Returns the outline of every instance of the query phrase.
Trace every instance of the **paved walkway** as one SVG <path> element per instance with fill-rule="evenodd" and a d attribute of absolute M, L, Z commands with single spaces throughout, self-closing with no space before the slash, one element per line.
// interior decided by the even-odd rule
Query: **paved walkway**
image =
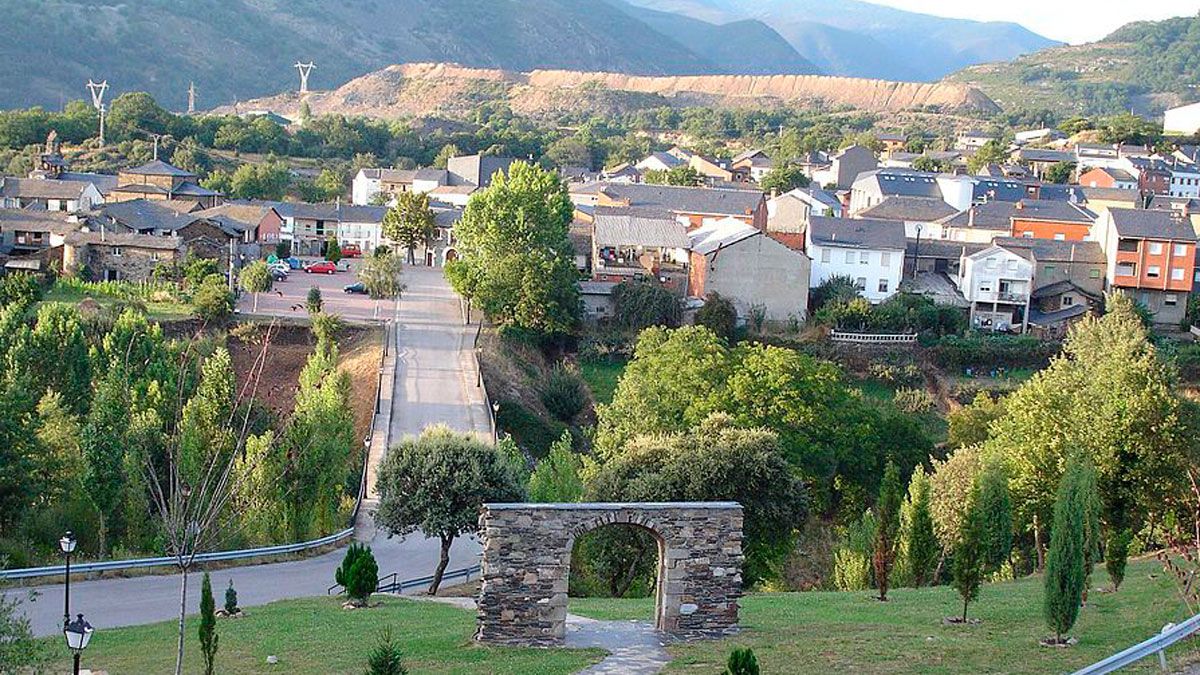
<path fill-rule="evenodd" d="M 374 468 L 389 446 L 405 436 L 417 434 L 428 424 L 445 423 L 455 429 L 491 437 L 490 420 L 481 390 L 475 386 L 476 372 L 470 348 L 470 331 L 462 325 L 458 302 L 439 269 L 412 267 L 405 269 L 406 293 L 395 313 L 396 343 L 387 360 L 396 364 L 393 381 L 384 383 L 384 404 L 389 413 L 377 416 L 371 444 L 368 496 L 374 497 Z M 122 579 L 78 581 L 71 586 L 72 612 L 84 612 L 91 623 L 99 629 L 157 622 L 177 617 L 179 582 L 175 574 Z M 217 593 L 233 579 L 242 606 L 251 607 L 283 599 L 324 595 L 344 554 L 341 550 L 303 560 L 227 569 L 212 574 Z M 439 541 L 416 534 L 400 540 L 377 531 L 370 516 L 376 501 L 366 500 L 356 526 L 358 540 L 371 544 L 382 576 L 396 572 L 402 579 L 424 576 L 433 572 L 440 554 Z M 37 598 L 22 605 L 37 635 L 57 634 L 62 627 L 63 586 L 58 584 L 29 588 L 9 588 L 3 594 L 24 599 L 32 589 Z M 459 538 L 451 550 L 450 570 L 477 564 L 481 545 L 472 538 Z M 194 575 L 189 583 L 189 612 L 198 612 L 199 577 Z"/>

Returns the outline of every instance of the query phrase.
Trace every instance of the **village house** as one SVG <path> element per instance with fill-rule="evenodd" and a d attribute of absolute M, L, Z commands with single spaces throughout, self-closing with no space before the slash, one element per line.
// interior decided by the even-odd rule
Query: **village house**
<path fill-rule="evenodd" d="M 1170 162 L 1171 172 L 1170 184 L 1168 192 L 1169 196 L 1174 197 L 1192 199 L 1200 198 L 1200 165 L 1193 162 L 1185 161 L 1177 157 L 1172 157 Z"/>
<path fill-rule="evenodd" d="M 119 202 L 141 199 L 153 201 L 179 199 L 197 200 L 204 209 L 219 205 L 223 200 L 221 193 L 199 186 L 196 174 L 180 169 L 160 160 L 155 160 L 141 166 L 119 171 L 117 177 L 118 186 L 109 193 L 109 201 Z"/>
<path fill-rule="evenodd" d="M 0 177 L 0 208 L 13 209 L 33 209 L 71 213 L 87 211 L 104 202 L 104 198 L 94 184 L 87 182 L 62 180 L 43 178 L 24 178 Z"/>
<path fill-rule="evenodd" d="M 1022 200 L 1016 203 L 1010 217 L 1012 236 L 1059 240 L 1080 241 L 1090 238 L 1092 227 L 1098 216 L 1085 208 L 1071 202 L 1051 200 Z"/>
<path fill-rule="evenodd" d="M 813 170 L 809 176 L 816 187 L 840 189 L 849 189 L 855 182 L 861 174 L 875 170 L 879 165 L 878 159 L 873 151 L 867 147 L 855 144 L 843 149 L 831 157 L 828 166 Z"/>
<path fill-rule="evenodd" d="M 0 209 L 0 251 L 6 255 L 18 256 L 39 253 L 51 248 L 61 246 L 66 235 L 81 228 L 79 217 L 61 212 Z"/>
<path fill-rule="evenodd" d="M 780 322 L 791 320 L 801 322 L 805 320 L 812 263 L 804 253 L 794 250 L 741 220 L 730 218 L 702 226 L 688 233 L 690 254 L 688 296 L 704 299 L 714 292 L 730 300 L 743 320 L 749 317 L 753 308 L 760 307 L 767 321 Z"/>
<path fill-rule="evenodd" d="M 954 215 L 958 211 L 939 198 L 894 195 L 887 197 L 879 203 L 855 214 L 855 218 L 896 221 L 905 224 L 906 237 L 916 237 L 919 229 L 927 236 L 936 236 L 939 221 Z"/>
<path fill-rule="evenodd" d="M 883 148 L 883 152 L 888 153 L 904 150 L 907 144 L 907 138 L 905 134 L 901 132 L 878 132 L 875 136 Z"/>
<path fill-rule="evenodd" d="M 907 242 L 903 222 L 832 218 L 811 217 L 805 236 L 805 250 L 811 261 L 810 288 L 814 288 L 835 276 L 845 276 L 855 280 L 860 293 L 871 302 L 880 303 L 899 291 Z"/>
<path fill-rule="evenodd" d="M 1080 185 L 1090 188 L 1103 188 L 1129 190 L 1138 190 L 1138 177 L 1121 168 L 1097 167 L 1086 171 L 1080 175 L 1078 181 Z"/>
<path fill-rule="evenodd" d="M 1156 323 L 1177 325 L 1183 320 L 1194 279 L 1197 236 L 1187 213 L 1182 210 L 1155 210 L 1110 208 L 1102 214 L 1094 229 L 1094 236 L 1106 253 L 1106 287 L 1129 293 L 1150 311 Z"/>
<path fill-rule="evenodd" d="M 1190 136 L 1200 132 L 1200 102 L 1167 109 L 1164 114 L 1164 133 L 1168 135 Z"/>
<path fill-rule="evenodd" d="M 994 243 L 1012 251 L 1027 251 L 1034 264 L 1033 283 L 1029 313 L 1029 326 L 1044 336 L 1061 337 L 1070 325 L 1087 314 L 1102 308 L 1104 287 L 1105 255 L 1099 244 L 1093 241 L 1058 241 L 1046 239 L 1011 238 L 997 238 Z"/>
<path fill-rule="evenodd" d="M 73 274 L 86 270 L 93 279 L 105 281 L 145 281 L 152 278 L 155 270 L 162 266 L 178 265 L 183 262 L 191 249 L 181 237 L 148 235 L 127 233 L 90 232 L 73 232 L 65 236 L 63 247 L 63 268 L 66 273 Z M 209 257 L 209 251 L 197 252 L 202 257 Z"/>
<path fill-rule="evenodd" d="M 997 245 L 992 245 L 987 248 L 964 257 L 961 263 L 958 280 L 959 290 L 970 304 L 970 326 L 977 330 L 1005 332 L 1026 330 L 1033 282 L 1033 264 L 1027 251 L 1010 249 Z"/>
<path fill-rule="evenodd" d="M 767 212 L 765 195 L 757 189 L 724 187 L 718 188 L 692 187 L 640 184 L 606 184 L 599 185 L 596 205 L 600 207 L 626 207 L 664 211 L 683 218 L 692 228 L 729 217 L 737 218 L 761 230 L 766 230 Z"/>
<path fill-rule="evenodd" d="M 752 181 L 758 183 L 774 169 L 775 163 L 767 153 L 761 149 L 751 149 L 734 157 L 731 162 L 731 168 L 734 173 L 734 180 L 740 182 Z"/>
<path fill-rule="evenodd" d="M 681 296 L 686 290 L 689 241 L 686 220 L 669 212 L 658 209 L 619 207 L 615 208 L 597 207 L 592 227 L 592 280 L 616 282 L 648 276 L 679 292 Z"/>
<path fill-rule="evenodd" d="M 1012 160 L 1029 168 L 1035 178 L 1044 178 L 1046 171 L 1057 164 L 1075 164 L 1079 161 L 1074 151 L 1022 147 L 1013 152 L 1011 156 Z"/>
<path fill-rule="evenodd" d="M 655 151 L 634 165 L 636 169 L 644 173 L 649 171 L 664 172 L 688 165 L 686 160 L 674 154 L 664 151 Z"/>
<path fill-rule="evenodd" d="M 973 205 L 935 223 L 925 235 L 930 238 L 949 240 L 954 242 L 978 244 L 989 244 L 997 237 L 1009 236 L 1012 231 L 1012 219 L 1017 210 L 1015 202 L 992 201 Z"/>
<path fill-rule="evenodd" d="M 967 152 L 974 152 L 996 138 L 994 135 L 980 130 L 968 130 L 958 134 L 955 142 L 954 149 Z"/>
<path fill-rule="evenodd" d="M 835 195 L 827 191 L 816 188 L 798 188 L 786 193 L 772 197 L 767 202 L 767 212 L 768 216 L 767 231 L 780 233 L 803 234 L 811 216 L 842 217 L 842 205 Z"/>

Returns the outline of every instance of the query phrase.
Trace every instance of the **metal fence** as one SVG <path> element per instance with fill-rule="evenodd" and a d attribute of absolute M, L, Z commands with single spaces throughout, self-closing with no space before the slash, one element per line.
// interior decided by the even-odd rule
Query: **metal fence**
<path fill-rule="evenodd" d="M 865 344 L 914 344 L 917 340 L 917 334 L 875 334 L 853 333 L 836 331 L 832 331 L 830 335 L 831 340 L 835 342 Z"/>
<path fill-rule="evenodd" d="M 1169 624 L 1163 628 L 1160 634 L 1092 665 L 1076 671 L 1075 675 L 1102 675 L 1114 672 L 1153 655 L 1158 655 L 1161 668 L 1166 672 L 1167 666 L 1164 650 L 1176 643 L 1191 636 L 1200 630 L 1200 614 L 1178 624 Z"/>
<path fill-rule="evenodd" d="M 376 593 L 403 593 L 409 589 L 427 586 L 433 582 L 433 574 L 405 580 L 398 580 L 398 573 L 393 573 L 377 579 Z M 451 570 L 444 573 L 442 578 L 443 582 L 461 578 L 465 582 L 470 580 L 472 575 L 478 575 L 481 571 L 481 565 L 475 565 L 470 567 Z M 327 588 L 327 595 L 342 591 L 343 587 L 339 583 Z"/>

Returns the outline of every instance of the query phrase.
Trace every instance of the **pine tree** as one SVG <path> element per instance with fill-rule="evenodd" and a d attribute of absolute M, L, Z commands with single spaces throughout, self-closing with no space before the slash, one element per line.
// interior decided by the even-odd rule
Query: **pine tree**
<path fill-rule="evenodd" d="M 760 669 L 756 657 L 751 648 L 735 648 L 731 653 L 728 659 L 726 668 L 722 675 L 759 675 Z"/>
<path fill-rule="evenodd" d="M 200 614 L 199 637 L 205 668 L 205 675 L 213 675 L 214 671 L 215 656 L 218 650 L 219 637 L 216 632 L 215 603 L 209 573 L 203 574 L 200 603 Z"/>
<path fill-rule="evenodd" d="M 1084 457 L 1073 457 L 1069 462 L 1059 488 L 1055 508 L 1045 578 L 1044 615 L 1050 628 L 1054 631 L 1055 641 L 1061 643 L 1065 634 L 1072 628 L 1078 616 L 1086 581 L 1087 537 L 1086 511 L 1088 498 L 1086 491 L 1089 481 L 1089 473 L 1095 474 Z M 1095 485 L 1093 477 L 1091 485 Z"/>
<path fill-rule="evenodd" d="M 876 533 L 872 558 L 877 587 L 879 591 L 879 600 L 886 601 L 890 578 L 895 558 L 897 533 L 899 529 L 899 515 L 902 498 L 902 485 L 898 469 L 894 462 L 890 461 L 886 464 L 876 508 L 879 523 Z"/>
<path fill-rule="evenodd" d="M 376 645 L 368 657 L 367 668 L 364 675 L 406 675 L 407 671 L 403 664 L 401 650 L 394 638 L 390 628 L 384 628 Z"/>
<path fill-rule="evenodd" d="M 914 587 L 921 587 L 932 583 L 939 554 L 939 547 L 934 529 L 930 508 L 930 493 L 929 480 L 922 467 L 918 467 L 914 473 L 910 482 L 906 506 L 908 526 L 905 536 L 906 565 Z"/>
<path fill-rule="evenodd" d="M 952 570 L 953 584 L 963 601 L 962 622 L 966 622 L 969 603 L 977 599 L 983 576 L 983 538 L 985 534 L 985 525 L 981 502 L 979 484 L 977 480 L 969 495 L 963 519 L 960 537 L 954 550 Z"/>
<path fill-rule="evenodd" d="M 1124 579 L 1129 547 L 1132 541 L 1132 533 L 1127 529 L 1110 533 L 1105 548 L 1105 562 L 1106 570 L 1112 582 L 1114 591 L 1118 590 Z"/>
<path fill-rule="evenodd" d="M 225 592 L 224 601 L 224 609 L 228 615 L 234 615 L 239 613 L 238 600 L 238 596 L 233 584 L 233 580 L 230 579 L 229 584 Z"/>
<path fill-rule="evenodd" d="M 995 573 L 1008 562 L 1012 547 L 1012 533 L 1013 525 L 1012 508 L 1007 475 L 1002 465 L 997 461 L 991 461 L 986 463 L 980 477 L 980 507 L 983 514 L 984 532 L 983 542 L 984 568 L 987 573 Z"/>

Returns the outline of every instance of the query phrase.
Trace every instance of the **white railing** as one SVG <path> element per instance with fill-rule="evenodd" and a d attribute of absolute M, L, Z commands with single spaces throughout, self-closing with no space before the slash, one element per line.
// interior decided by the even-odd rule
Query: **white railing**
<path fill-rule="evenodd" d="M 1096 663 L 1077 671 L 1074 675 L 1103 675 L 1114 672 L 1157 653 L 1162 671 L 1168 671 L 1164 650 L 1174 644 L 1193 635 L 1200 630 L 1200 614 L 1178 624 L 1167 624 L 1159 634 L 1145 641 Z"/>
<path fill-rule="evenodd" d="M 832 331 L 830 335 L 831 340 L 835 342 L 865 344 L 914 344 L 917 340 L 917 334 L 873 334 Z"/>

